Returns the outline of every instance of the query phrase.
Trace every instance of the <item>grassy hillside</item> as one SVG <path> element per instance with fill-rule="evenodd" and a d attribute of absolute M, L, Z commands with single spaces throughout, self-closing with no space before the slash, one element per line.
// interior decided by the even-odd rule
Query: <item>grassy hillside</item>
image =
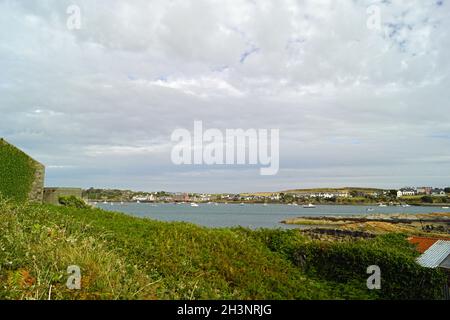
<path fill-rule="evenodd" d="M 349 192 L 353 191 L 360 192 L 368 193 L 375 192 L 380 192 L 384 191 L 381 189 L 371 188 L 351 187 L 350 187 L 345 187 L 341 188 L 318 188 L 302 189 L 298 189 L 283 191 L 285 193 L 290 193 L 307 192 L 316 193 L 323 192 L 321 193 L 332 192 Z"/>
<path fill-rule="evenodd" d="M 4 197 L 8 197 L 20 201 L 26 200 L 30 191 L 36 169 L 31 160 L 27 155 L 4 141 L 3 139 L 0 139 L 0 192 Z"/>
<path fill-rule="evenodd" d="M 210 229 L 184 223 L 166 223 L 132 217 L 121 214 L 92 209 L 81 209 L 31 204 L 17 204 L 0 199 L 0 281 L 0 299 L 235 299 L 343 299 L 354 298 L 363 299 L 378 298 L 377 293 L 367 290 L 363 280 L 354 281 L 334 282 L 331 277 L 299 267 L 293 251 L 311 242 L 295 231 L 252 231 L 245 229 Z M 66 271 L 69 265 L 78 265 L 82 272 L 82 290 L 69 291 L 66 287 L 67 276 Z M 360 278 L 367 277 L 363 273 Z"/>

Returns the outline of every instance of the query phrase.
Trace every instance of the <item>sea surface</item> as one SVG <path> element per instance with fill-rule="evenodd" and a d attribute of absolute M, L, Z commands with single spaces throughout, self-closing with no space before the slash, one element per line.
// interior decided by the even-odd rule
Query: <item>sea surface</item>
<path fill-rule="evenodd" d="M 242 205 L 238 204 L 201 204 L 197 207 L 191 207 L 189 203 L 183 204 L 171 204 L 127 203 L 121 204 L 117 203 L 109 204 L 98 203 L 96 206 L 105 210 L 121 212 L 138 217 L 143 217 L 163 221 L 183 221 L 209 227 L 224 227 L 241 226 L 254 229 L 259 228 L 297 228 L 300 226 L 282 224 L 281 221 L 286 219 L 304 216 L 323 216 L 346 215 L 354 215 L 384 213 L 396 213 L 409 214 L 443 212 L 449 212 L 450 210 L 439 207 L 429 207 L 413 206 L 404 208 L 395 206 L 381 207 L 373 206 L 319 205 L 315 208 L 309 209 L 304 208 L 300 205 L 296 206 L 280 204 L 270 204 L 266 206 L 259 204 L 246 204 Z M 368 212 L 367 208 L 373 208 L 373 211 Z"/>

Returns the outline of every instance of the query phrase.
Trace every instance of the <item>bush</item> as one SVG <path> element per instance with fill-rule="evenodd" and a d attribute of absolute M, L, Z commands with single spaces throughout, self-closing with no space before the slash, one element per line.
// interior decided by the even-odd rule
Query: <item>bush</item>
<path fill-rule="evenodd" d="M 433 203 L 433 198 L 430 196 L 423 196 L 422 198 L 421 196 L 421 201 L 424 203 Z"/>
<path fill-rule="evenodd" d="M 86 209 L 90 207 L 82 200 L 74 196 L 61 196 L 63 197 L 59 197 L 58 201 L 62 206 L 71 207 L 79 209 Z"/>
<path fill-rule="evenodd" d="M 362 240 L 354 242 L 350 242 L 326 244 L 318 242 L 313 242 L 300 246 L 294 255 L 294 261 L 308 273 L 320 277 L 340 283 L 346 283 L 351 281 L 360 285 L 362 290 L 366 285 L 366 281 L 369 276 L 366 272 L 368 266 L 375 265 L 380 266 L 382 282 L 380 290 L 375 290 L 379 299 L 442 299 L 442 289 L 447 281 L 444 273 L 440 270 L 421 267 L 415 260 L 417 254 L 404 237 L 397 235 L 389 235 L 372 240 Z"/>

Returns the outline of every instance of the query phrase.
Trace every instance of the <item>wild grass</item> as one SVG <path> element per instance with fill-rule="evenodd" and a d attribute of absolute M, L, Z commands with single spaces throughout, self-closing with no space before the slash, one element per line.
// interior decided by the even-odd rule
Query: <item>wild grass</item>
<path fill-rule="evenodd" d="M 295 231 L 254 231 L 246 229 L 211 229 L 185 223 L 168 223 L 132 217 L 124 214 L 91 209 L 30 204 L 19 204 L 0 199 L 0 299 L 368 299 L 376 297 L 360 284 L 339 283 L 307 275 L 291 258 L 296 246 L 310 241 Z M 82 275 L 81 290 L 70 290 L 66 287 L 67 269 L 71 265 L 79 265 Z M 276 237 L 269 236 L 274 232 Z"/>

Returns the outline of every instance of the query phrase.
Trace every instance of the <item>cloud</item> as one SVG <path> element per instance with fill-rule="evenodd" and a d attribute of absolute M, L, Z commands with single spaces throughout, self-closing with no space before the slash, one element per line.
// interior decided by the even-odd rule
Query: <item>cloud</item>
<path fill-rule="evenodd" d="M 450 135 L 449 90 L 450 9 L 448 2 L 398 1 L 345 1 L 338 4 L 332 0 L 272 1 L 132 1 L 58 1 L 20 2 L 4 0 L 0 2 L 0 134 L 48 165 L 48 185 L 65 185 L 119 187 L 154 190 L 231 191 L 274 190 L 292 187 L 340 185 L 400 186 L 404 184 L 448 184 L 450 139 L 438 138 Z M 175 167 L 170 161 L 170 134 L 177 128 L 192 128 L 194 120 L 202 120 L 206 127 L 222 129 L 247 128 L 280 129 L 281 147 L 281 172 L 275 177 L 259 177 L 257 168 Z M 81 8 L 81 30 L 67 29 L 67 7 L 74 4 Z M 374 5 L 380 8 L 381 30 L 367 29 L 367 7 Z"/>

